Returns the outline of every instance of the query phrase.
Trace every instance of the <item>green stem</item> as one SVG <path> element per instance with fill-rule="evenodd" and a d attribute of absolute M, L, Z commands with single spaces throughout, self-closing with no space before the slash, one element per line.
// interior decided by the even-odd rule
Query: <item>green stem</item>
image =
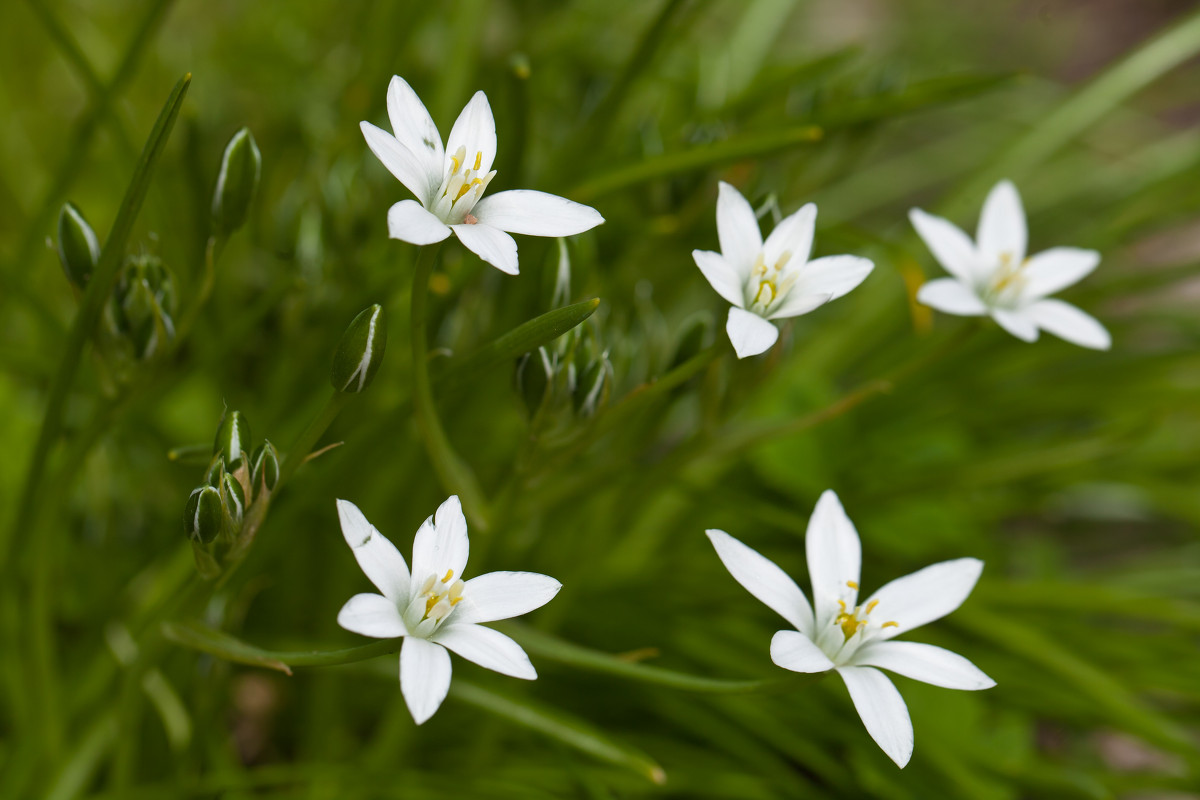
<path fill-rule="evenodd" d="M 196 322 L 212 291 L 215 281 L 216 262 L 224 248 L 225 237 L 210 236 L 206 242 L 204 261 L 204 271 L 200 285 L 194 294 L 191 305 L 177 328 L 175 340 L 177 349 L 179 344 L 185 339 Z"/>
<path fill-rule="evenodd" d="M 429 372 L 427 328 L 428 286 L 438 247 L 426 247 L 419 251 L 415 266 L 411 302 L 411 332 L 414 385 L 414 408 L 421 434 L 440 481 L 446 490 L 460 495 L 466 513 L 475 527 L 482 531 L 488 530 L 488 512 L 483 492 L 474 475 L 453 449 L 438 417 L 433 399 Z"/>

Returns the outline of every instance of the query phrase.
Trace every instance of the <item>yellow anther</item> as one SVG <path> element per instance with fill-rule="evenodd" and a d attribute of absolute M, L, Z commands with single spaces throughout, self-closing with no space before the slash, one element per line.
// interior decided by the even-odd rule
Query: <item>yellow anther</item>
<path fill-rule="evenodd" d="M 430 594 L 427 599 L 426 603 L 425 614 L 428 615 L 440 599 L 440 595 L 434 594 Z"/>
<path fill-rule="evenodd" d="M 463 598 L 460 596 L 456 597 L 452 597 L 449 601 L 451 606 L 457 605 Z"/>
<path fill-rule="evenodd" d="M 481 167 L 482 155 L 482 151 L 477 151 L 474 167 L 475 170 L 479 170 Z"/>
<path fill-rule="evenodd" d="M 449 583 L 453 578 L 454 573 L 452 569 L 449 569 L 446 574 L 443 578 L 441 582 L 444 583 Z"/>
<path fill-rule="evenodd" d="M 837 601 L 843 615 L 846 614 L 847 608 L 846 604 L 843 600 L 839 599 Z"/>
<path fill-rule="evenodd" d="M 899 627 L 898 622 L 893 621 L 889 621 L 884 623 L 881 627 L 882 628 L 895 627 Z"/>
<path fill-rule="evenodd" d="M 452 163 L 452 167 L 451 174 L 458 173 L 461 163 L 457 157 L 452 155 L 451 157 Z"/>
<path fill-rule="evenodd" d="M 846 581 L 846 585 L 850 588 L 854 590 L 859 590 L 859 584 L 855 581 Z"/>
<path fill-rule="evenodd" d="M 866 614 L 870 614 L 874 608 L 879 604 L 879 600 L 875 599 L 877 600 L 873 600 L 867 604 L 865 611 Z"/>

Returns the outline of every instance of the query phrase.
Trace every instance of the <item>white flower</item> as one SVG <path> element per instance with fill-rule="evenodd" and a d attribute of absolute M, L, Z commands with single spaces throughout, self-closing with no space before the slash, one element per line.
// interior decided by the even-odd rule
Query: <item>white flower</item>
<path fill-rule="evenodd" d="M 917 301 L 947 313 L 966 316 L 989 315 L 1010 334 L 1030 343 L 1037 339 L 1039 328 L 1068 341 L 1089 348 L 1107 350 L 1111 345 L 1111 336 L 1099 322 L 1076 307 L 1048 296 L 1078 282 L 1097 267 L 1101 255 L 1095 251 L 1059 246 L 1026 258 L 1027 225 L 1019 194 L 1011 181 L 1001 181 L 989 193 L 981 214 L 975 242 L 951 222 L 916 209 L 909 211 L 910 220 L 939 263 L 954 277 L 937 279 L 924 284 L 917 293 Z"/>
<path fill-rule="evenodd" d="M 807 528 L 806 546 L 815 610 L 799 587 L 776 564 L 721 530 L 706 531 L 724 565 L 740 584 L 796 628 L 775 633 L 769 648 L 773 662 L 786 669 L 804 673 L 838 671 L 866 728 L 878 745 L 902 768 L 911 759 L 914 735 L 907 708 L 895 686 L 877 667 L 939 687 L 980 691 L 996 684 L 964 657 L 930 644 L 891 641 L 894 637 L 944 616 L 959 607 L 973 589 L 984 564 L 973 557 L 938 563 L 886 584 L 863 603 L 858 602 L 861 556 L 860 538 L 834 492 L 826 490 L 820 498 Z"/>
<path fill-rule="evenodd" d="M 753 208 L 737 189 L 724 182 L 720 182 L 716 216 L 721 253 L 698 250 L 692 251 L 695 262 L 714 289 L 732 305 L 727 318 L 726 329 L 739 359 L 760 354 L 770 348 L 778 338 L 778 330 L 769 320 L 799 316 L 847 293 L 859 285 L 873 269 L 871 260 L 848 255 L 830 256 L 808 261 L 813 241 L 817 208 L 811 202 L 779 223 L 764 243 Z"/>
<path fill-rule="evenodd" d="M 427 108 L 403 79 L 394 75 L 389 86 L 387 104 L 394 136 L 365 121 L 359 124 L 369 146 L 382 163 L 420 201 L 404 200 L 393 205 L 388 213 L 389 236 L 418 246 L 441 242 L 453 232 L 468 249 L 507 274 L 518 274 L 517 244 L 508 233 L 558 237 L 582 233 L 605 221 L 595 209 L 543 192 L 523 190 L 507 191 L 482 198 L 495 173 L 491 168 L 497 149 L 495 122 L 485 93 L 477 91 L 457 118 L 445 147 Z"/>
<path fill-rule="evenodd" d="M 435 714 L 448 692 L 451 676 L 449 650 L 483 667 L 529 681 L 538 677 L 524 650 L 508 636 L 479 624 L 529 613 L 553 599 L 562 584 L 546 575 L 523 572 L 495 572 L 462 581 L 469 549 L 466 523 L 458 497 L 450 496 L 420 528 L 414 538 L 411 575 L 402 554 L 375 529 L 352 502 L 337 500 L 341 529 L 361 568 L 382 594 L 364 593 L 353 596 L 338 613 L 338 624 L 349 631 L 376 638 L 405 637 L 400 652 L 400 684 L 407 706 L 418 725 Z"/>

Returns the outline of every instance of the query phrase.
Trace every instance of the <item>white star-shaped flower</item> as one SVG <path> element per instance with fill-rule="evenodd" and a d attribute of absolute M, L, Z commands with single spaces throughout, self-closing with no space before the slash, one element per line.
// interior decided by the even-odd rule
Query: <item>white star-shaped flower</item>
<path fill-rule="evenodd" d="M 369 147 L 385 166 L 418 200 L 400 200 L 387 213 L 390 237 L 421 246 L 443 241 L 453 232 L 468 249 L 507 274 L 518 274 L 517 244 L 509 233 L 559 237 L 585 232 L 605 221 L 595 209 L 548 193 L 526 190 L 505 191 L 482 197 L 496 173 L 491 167 L 497 151 L 496 125 L 485 93 L 477 91 L 457 118 L 444 149 L 442 139 L 426 107 L 402 77 L 392 77 L 386 102 L 394 136 L 365 121 L 359 123 Z"/>
<path fill-rule="evenodd" d="M 542 606 L 556 595 L 562 584 L 546 575 L 524 572 L 493 572 L 463 582 L 462 576 L 469 550 L 466 521 L 457 496 L 450 496 L 418 530 L 413 543 L 412 573 L 396 547 L 377 531 L 353 503 L 337 500 L 341 529 L 361 568 L 382 594 L 362 593 L 350 598 L 338 614 L 338 624 L 349 631 L 376 638 L 404 638 L 400 654 L 400 687 L 415 722 L 420 725 L 435 713 L 448 693 L 451 676 L 450 650 L 479 665 L 509 676 L 530 680 L 538 677 L 524 650 L 508 636 L 479 624 L 519 616 Z"/>
<path fill-rule="evenodd" d="M 889 757 L 902 768 L 909 762 L 913 748 L 913 731 L 907 708 L 895 686 L 877 667 L 939 687 L 976 691 L 994 686 L 994 681 L 963 657 L 939 647 L 920 643 L 892 641 L 895 637 L 949 614 L 964 602 L 981 574 L 982 561 L 966 558 L 938 563 L 886 584 L 863 603 L 858 602 L 861 559 L 861 540 L 834 492 L 824 491 L 807 526 L 806 550 L 815 608 L 795 582 L 773 562 L 721 530 L 706 531 L 724 565 L 741 585 L 796 628 L 775 633 L 769 650 L 775 664 L 798 673 L 838 671 L 868 732 Z"/>
<path fill-rule="evenodd" d="M 1018 191 L 1010 181 L 1001 181 L 990 191 L 982 210 L 975 242 L 952 222 L 917 209 L 910 210 L 910 220 L 936 259 L 952 277 L 932 280 L 919 288 L 917 301 L 949 314 L 968 316 L 989 315 L 1010 334 L 1030 343 L 1036 340 L 1040 329 L 1083 347 L 1106 350 L 1111 346 L 1111 334 L 1096 320 L 1071 304 L 1047 297 L 1074 284 L 1093 271 L 1100 261 L 1099 252 L 1069 247 L 1055 247 L 1027 258 L 1027 223 Z"/>
<path fill-rule="evenodd" d="M 721 253 L 694 250 L 693 257 L 704 276 L 720 296 L 732 304 L 727 320 L 726 329 L 738 357 L 743 358 L 766 352 L 778 339 L 778 330 L 770 320 L 799 316 L 847 293 L 859 285 L 873 269 L 873 263 L 868 259 L 848 255 L 828 256 L 809 261 L 815 231 L 816 207 L 811 202 L 781 221 L 764 243 L 753 208 L 734 186 L 720 182 L 716 216 Z"/>

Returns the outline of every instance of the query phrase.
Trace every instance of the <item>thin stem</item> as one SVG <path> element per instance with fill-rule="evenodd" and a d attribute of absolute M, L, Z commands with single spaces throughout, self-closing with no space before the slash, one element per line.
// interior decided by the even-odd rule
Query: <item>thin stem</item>
<path fill-rule="evenodd" d="M 411 303 L 411 332 L 414 385 L 414 407 L 420 431 L 435 470 L 444 488 L 461 496 L 465 512 L 475 527 L 482 531 L 488 530 L 488 510 L 482 490 L 474 475 L 453 449 L 438 417 L 432 394 L 429 372 L 427 327 L 428 286 L 438 247 L 425 247 L 419 251 L 415 266 Z"/>
<path fill-rule="evenodd" d="M 208 238 L 205 249 L 204 264 L 204 271 L 200 285 L 193 296 L 191 305 L 177 328 L 175 340 L 177 344 L 185 339 L 196 322 L 212 291 L 215 281 L 216 264 L 224 247 L 227 238 L 213 235 Z"/>

